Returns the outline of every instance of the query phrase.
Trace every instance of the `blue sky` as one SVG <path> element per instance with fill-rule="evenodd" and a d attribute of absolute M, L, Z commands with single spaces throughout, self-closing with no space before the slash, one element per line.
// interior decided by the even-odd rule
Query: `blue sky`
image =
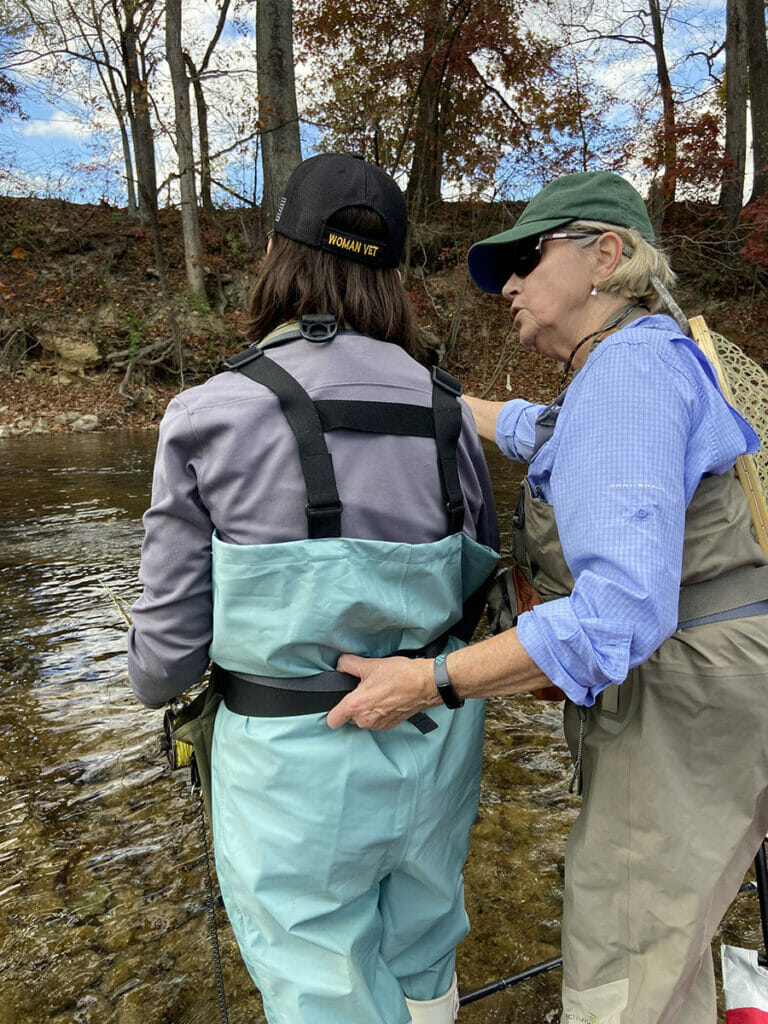
<path fill-rule="evenodd" d="M 22 105 L 29 120 L 9 116 L 0 122 L 0 154 L 3 164 L 9 168 L 13 177 L 9 189 L 0 176 L 0 189 L 23 195 L 25 188 L 40 195 L 63 195 L 72 200 L 90 201 L 104 194 L 114 196 L 123 191 L 120 179 L 120 168 L 95 169 L 87 176 L 80 168 L 84 164 L 97 166 L 104 157 L 99 138 L 84 128 L 76 109 L 69 105 L 58 107 L 24 96 Z"/>

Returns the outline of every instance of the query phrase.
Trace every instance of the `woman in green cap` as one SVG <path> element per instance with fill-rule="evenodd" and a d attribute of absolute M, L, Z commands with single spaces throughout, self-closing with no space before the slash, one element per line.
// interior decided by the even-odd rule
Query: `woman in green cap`
<path fill-rule="evenodd" d="M 442 701 L 515 694 L 555 686 L 565 695 L 565 729 L 584 799 L 567 844 L 563 928 L 563 1024 L 716 1024 L 716 1001 L 710 942 L 768 827 L 768 560 L 752 530 L 749 506 L 733 470 L 737 457 L 760 447 L 755 431 L 722 397 L 712 367 L 674 319 L 661 312 L 675 279 L 664 256 L 653 245 L 653 231 L 640 194 L 618 174 L 591 172 L 558 178 L 535 196 L 511 230 L 479 242 L 469 251 L 469 274 L 483 290 L 504 296 L 523 344 L 565 365 L 560 393 L 550 405 L 469 399 L 480 433 L 496 441 L 504 454 L 529 466 L 513 528 L 512 554 L 539 601 L 508 618 L 512 628 L 434 662 L 340 658 L 339 669 L 358 675 L 362 683 L 328 715 L 328 724 L 388 729 L 407 716 Z"/>

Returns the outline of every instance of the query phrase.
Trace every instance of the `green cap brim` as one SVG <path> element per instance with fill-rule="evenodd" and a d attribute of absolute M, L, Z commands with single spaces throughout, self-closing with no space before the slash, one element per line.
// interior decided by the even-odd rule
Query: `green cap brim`
<path fill-rule="evenodd" d="M 515 252 L 522 241 L 562 226 L 573 221 L 574 217 L 543 219 L 539 221 L 529 221 L 475 243 L 468 252 L 468 269 L 473 282 L 484 291 L 493 294 L 500 294 L 511 273 L 511 262 Z"/>
<path fill-rule="evenodd" d="M 636 229 L 651 245 L 655 236 L 643 199 L 630 183 L 614 172 L 592 171 L 566 175 L 551 182 L 527 204 L 514 227 L 477 243 L 468 254 L 469 271 L 474 282 L 485 291 L 499 294 L 511 272 L 511 261 L 515 247 L 523 241 L 576 221 L 590 221 Z"/>

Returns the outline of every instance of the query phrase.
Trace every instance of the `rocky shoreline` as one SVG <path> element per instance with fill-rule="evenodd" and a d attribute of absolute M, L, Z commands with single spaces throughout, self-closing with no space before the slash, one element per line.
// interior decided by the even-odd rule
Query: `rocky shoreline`
<path fill-rule="evenodd" d="M 0 422 L 0 438 L 12 436 L 21 436 L 30 434 L 43 435 L 55 432 L 56 427 L 64 428 L 76 433 L 90 432 L 99 429 L 101 424 L 98 416 L 94 414 L 83 414 L 75 410 L 55 414 L 52 421 L 43 416 L 31 420 L 23 416 L 12 418 L 10 422 Z M 0 421 L 5 420 L 9 415 L 10 411 L 7 406 L 0 406 Z"/>
<path fill-rule="evenodd" d="M 27 368 L 23 371 L 0 371 L 0 439 L 37 435 L 53 435 L 69 433 L 84 433 L 115 429 L 155 429 L 168 401 L 178 388 L 171 385 L 156 385 L 143 389 L 139 400 L 131 402 L 119 393 L 120 378 L 112 373 L 67 377 Z"/>

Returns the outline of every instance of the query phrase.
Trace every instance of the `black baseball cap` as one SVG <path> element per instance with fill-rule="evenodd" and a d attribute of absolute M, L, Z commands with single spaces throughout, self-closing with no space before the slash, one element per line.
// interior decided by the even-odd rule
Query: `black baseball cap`
<path fill-rule="evenodd" d="M 397 184 L 387 173 L 356 155 L 334 154 L 321 154 L 303 161 L 291 174 L 276 213 L 274 229 L 277 233 L 316 249 L 321 249 L 366 265 L 395 269 L 401 261 L 405 245 L 407 218 L 405 198 Z M 328 222 L 339 211 L 349 207 L 367 207 L 380 214 L 387 233 L 386 239 L 367 238 L 328 226 Z"/>

